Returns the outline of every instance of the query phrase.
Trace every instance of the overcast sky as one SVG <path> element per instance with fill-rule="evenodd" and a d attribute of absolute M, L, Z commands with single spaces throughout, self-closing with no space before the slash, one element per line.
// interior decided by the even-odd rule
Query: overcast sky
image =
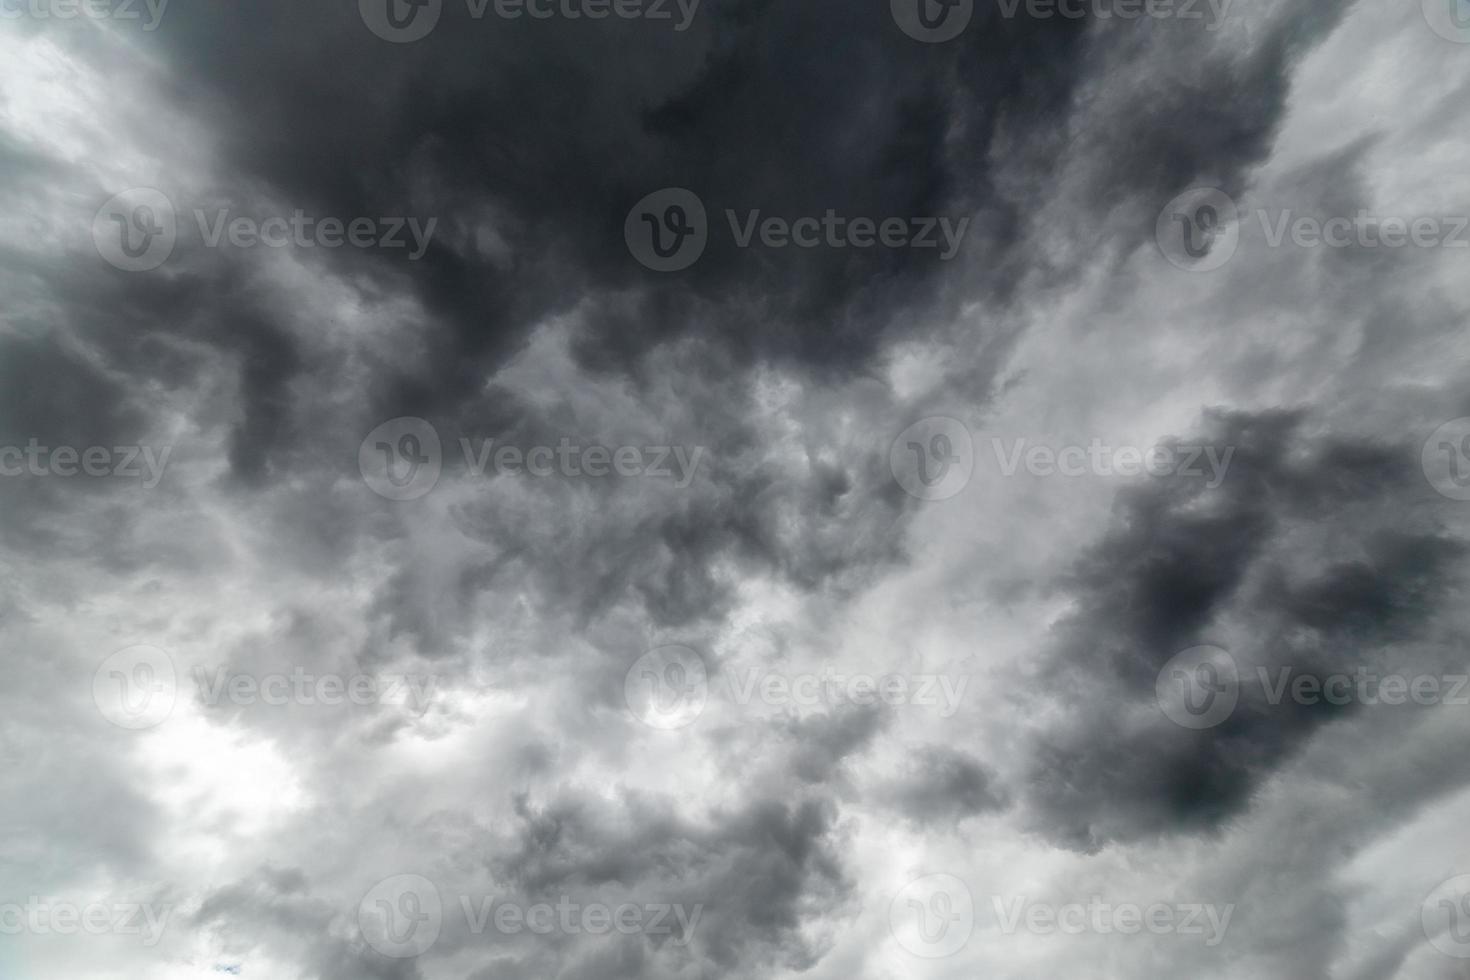
<path fill-rule="evenodd" d="M 1470 979 L 1470 665 L 1464 592 L 1470 512 L 1470 1 L 1300 0 L 0 0 L 0 651 L 0 978 L 91 980 L 777 980 Z"/>

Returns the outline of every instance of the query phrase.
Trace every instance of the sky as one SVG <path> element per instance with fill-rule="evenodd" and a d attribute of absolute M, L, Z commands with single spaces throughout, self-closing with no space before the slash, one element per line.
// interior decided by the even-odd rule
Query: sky
<path fill-rule="evenodd" d="M 715 980 L 1033 979 L 1425 980 L 1470 979 L 1470 671 L 1464 591 L 1470 535 L 1470 2 L 1453 0 L 335 0 L 212 5 L 188 0 L 0 0 L 0 805 L 0 980 Z"/>

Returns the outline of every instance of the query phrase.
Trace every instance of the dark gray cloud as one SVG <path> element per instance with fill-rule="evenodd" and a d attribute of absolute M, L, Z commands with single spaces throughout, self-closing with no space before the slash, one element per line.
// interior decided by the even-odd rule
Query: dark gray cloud
<path fill-rule="evenodd" d="M 1414 448 L 1341 437 L 1313 438 L 1302 431 L 1307 420 L 1299 413 L 1225 413 L 1210 419 L 1204 446 L 1235 450 L 1227 479 L 1214 491 L 1198 480 L 1176 478 L 1120 492 L 1112 527 L 1061 587 L 1072 593 L 1077 610 L 1058 629 L 1058 643 L 1039 674 L 1069 709 L 1069 724 L 1037 734 L 1027 789 L 1044 829 L 1072 845 L 1092 849 L 1114 840 L 1172 832 L 1213 831 L 1246 808 L 1259 785 L 1322 725 L 1359 705 L 1270 703 L 1258 677 L 1284 667 L 1318 676 L 1415 663 L 1410 651 L 1394 648 L 1428 638 L 1433 622 L 1461 583 L 1466 543 L 1439 526 L 1438 509 L 1427 497 Z M 1218 727 L 1184 731 L 1158 711 L 1141 727 L 1130 711 L 1154 702 L 1158 673 L 1178 652 L 1205 642 L 1227 647 L 1242 668 L 1241 707 Z M 1452 660 L 1420 662 L 1424 668 L 1454 666 Z"/>
<path fill-rule="evenodd" d="M 1282 7 L 1240 0 L 1217 31 L 1187 20 L 1009 16 L 986 0 L 954 41 L 926 45 L 903 34 L 886 3 L 704 0 L 687 32 L 649 21 L 473 18 L 452 0 L 431 36 L 410 45 L 375 38 L 354 4 L 267 3 L 171 6 L 157 31 L 23 16 L 0 25 L 0 446 L 143 447 L 171 453 L 160 482 L 0 475 L 0 642 L 13 669 L 0 699 L 0 830 L 13 842 L 0 895 L 151 897 L 180 909 L 157 950 L 22 937 L 20 967 L 0 949 L 0 974 L 187 978 L 238 965 L 242 974 L 338 978 L 870 977 L 1068 974 L 1435 977 L 1448 961 L 1420 936 L 1421 893 L 1470 861 L 1446 831 L 1464 822 L 1463 723 L 1452 707 L 1272 704 L 1261 671 L 1463 673 L 1465 511 L 1425 480 L 1424 439 L 1470 409 L 1464 390 L 1464 283 L 1453 251 L 1267 248 L 1252 227 L 1256 206 L 1320 215 L 1467 213 L 1457 132 L 1469 64 L 1414 11 L 1319 0 Z M 1236 932 L 1210 952 L 1156 938 L 1005 936 L 982 926 L 952 958 L 916 959 L 900 937 L 905 884 L 938 872 L 964 879 L 985 922 L 991 897 L 1121 895 L 1237 902 Z M 703 918 L 688 945 L 653 935 L 490 935 L 449 919 L 432 951 L 399 960 L 371 949 L 356 914 L 365 891 L 394 874 L 427 875 L 455 910 L 459 897 L 698 904 Z M 1234 453 L 1219 487 L 1186 477 L 1034 479 L 996 475 L 990 438 L 1158 439 Z M 193 211 L 242 215 L 416 216 L 438 222 L 420 261 L 394 249 L 205 247 Z M 725 210 L 769 216 L 970 219 L 954 258 L 915 248 L 737 248 Z M 915 705 L 739 701 L 732 686 L 751 668 L 788 680 L 829 669 L 966 678 L 953 712 Z M 477 473 L 459 441 L 517 446 L 666 446 L 700 454 L 687 479 Z M 1239 254 L 1209 275 L 1173 268 L 1153 240 L 1163 203 L 1199 184 L 1221 187 L 1243 210 Z M 168 195 L 184 230 L 169 261 L 149 274 L 110 267 L 90 239 L 94 213 L 115 192 L 144 185 Z M 432 681 L 422 705 L 207 700 L 194 670 L 208 677 L 415 675 Z M 688 187 L 708 209 L 711 239 L 697 263 L 676 273 L 645 269 L 622 241 L 633 203 L 663 187 Z M 444 445 L 440 483 L 420 500 L 384 500 L 358 474 L 359 445 L 379 424 L 408 415 L 430 423 Z M 1155 703 L 1160 668 L 1199 643 L 1225 647 L 1242 669 L 1239 707 L 1209 730 L 1180 728 Z M 940 414 L 973 435 L 974 474 L 953 498 L 919 501 L 896 481 L 889 449 L 898 432 Z M 172 715 L 145 732 L 110 725 L 105 656 L 136 642 L 166 648 L 179 672 Z M 637 716 L 624 684 L 641 654 L 686 644 L 709 668 L 698 713 L 670 731 Z"/>
<path fill-rule="evenodd" d="M 1005 791 L 997 786 L 995 773 L 971 755 L 951 747 L 929 745 L 915 752 L 911 770 L 882 789 L 881 794 L 907 819 L 923 827 L 949 827 L 965 818 L 1001 809 L 1009 803 Z"/>

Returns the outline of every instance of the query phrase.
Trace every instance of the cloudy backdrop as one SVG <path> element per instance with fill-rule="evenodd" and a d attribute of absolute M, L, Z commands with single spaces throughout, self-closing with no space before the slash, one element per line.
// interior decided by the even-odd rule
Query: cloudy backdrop
<path fill-rule="evenodd" d="M 1459 0 L 552 0 L 0 0 L 0 898 L 0 977 L 21 980 L 564 980 L 1162 978 L 1429 980 L 1470 977 L 1470 687 L 1464 590 L 1470 534 L 1470 4 Z"/>

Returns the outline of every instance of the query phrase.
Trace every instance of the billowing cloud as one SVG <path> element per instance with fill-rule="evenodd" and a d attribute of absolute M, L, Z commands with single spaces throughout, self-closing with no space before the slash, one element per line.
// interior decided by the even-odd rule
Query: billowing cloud
<path fill-rule="evenodd" d="M 0 15 L 0 521 L 3 641 L 0 974 L 19 977 L 619 978 L 1120 976 L 1442 978 L 1469 952 L 1464 613 L 1470 442 L 1464 359 L 1468 38 L 1451 4 L 1070 1 L 404 0 L 237 6 L 26 1 Z"/>

